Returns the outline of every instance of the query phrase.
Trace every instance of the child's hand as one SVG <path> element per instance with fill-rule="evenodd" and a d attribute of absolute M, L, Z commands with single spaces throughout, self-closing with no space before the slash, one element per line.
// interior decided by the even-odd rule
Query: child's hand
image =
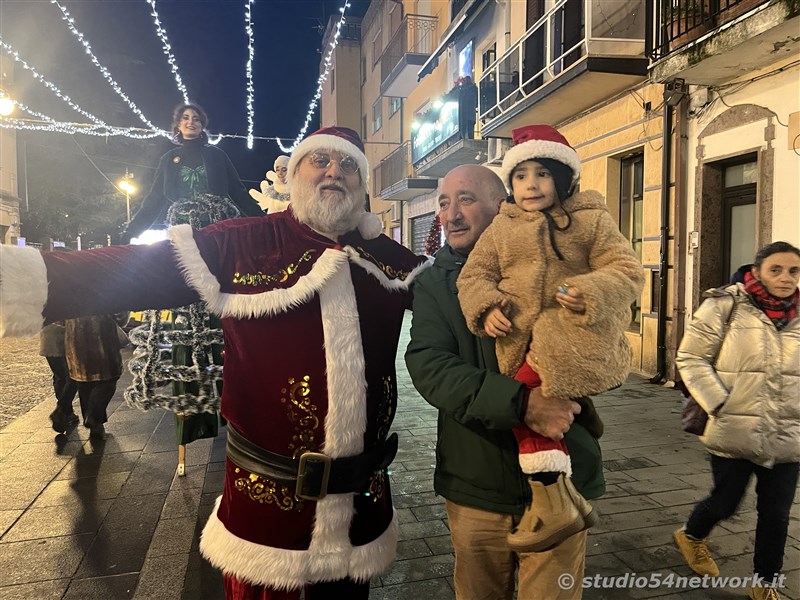
<path fill-rule="evenodd" d="M 484 329 L 487 335 L 495 338 L 504 336 L 512 330 L 512 324 L 504 314 L 502 309 L 506 308 L 508 304 L 508 300 L 503 300 L 499 306 L 488 310 L 484 315 Z"/>
<path fill-rule="evenodd" d="M 586 308 L 585 300 L 582 292 L 577 288 L 566 283 L 563 283 L 556 295 L 556 300 L 562 307 L 577 313 L 581 314 L 585 312 Z"/>

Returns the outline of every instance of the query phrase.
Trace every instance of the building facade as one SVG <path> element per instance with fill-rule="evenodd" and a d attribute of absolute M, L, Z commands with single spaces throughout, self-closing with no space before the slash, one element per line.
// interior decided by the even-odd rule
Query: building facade
<path fill-rule="evenodd" d="M 17 138 L 15 129 L 0 128 L 0 243 L 7 244 L 16 244 L 20 234 L 20 208 L 17 161 Z M 13 98 L 14 94 L 14 69 L 13 62 L 5 56 L 0 56 L 0 94 Z"/>
<path fill-rule="evenodd" d="M 582 158 L 581 189 L 596 189 L 605 196 L 609 211 L 641 260 L 646 282 L 642 295 L 631 307 L 631 321 L 627 336 L 633 349 L 633 368 L 657 381 L 675 380 L 674 357 L 686 325 L 706 289 L 724 284 L 734 269 L 751 260 L 758 247 L 778 239 L 800 244 L 800 59 L 800 20 L 793 0 L 492 0 L 373 1 L 363 21 L 360 57 L 362 124 L 373 169 L 373 210 L 385 212 L 386 232 L 421 253 L 437 208 L 437 183 L 452 167 L 470 163 L 499 167 L 515 127 L 543 122 L 560 129 Z M 399 120 L 381 135 L 375 117 L 383 117 L 396 97 Z M 382 42 L 385 30 L 403 43 Z M 395 140 L 379 149 L 376 141 Z"/>
<path fill-rule="evenodd" d="M 662 25 L 653 29 L 651 80 L 673 90 L 675 101 L 675 150 L 672 167 L 675 175 L 676 214 L 671 223 L 673 233 L 670 254 L 677 266 L 675 285 L 669 292 L 676 307 L 672 314 L 674 326 L 668 347 L 668 357 L 673 356 L 684 329 L 702 300 L 703 291 L 726 283 L 737 268 L 751 262 L 758 247 L 780 239 L 796 245 L 800 244 L 800 79 L 800 16 L 792 0 L 720 0 L 699 5 L 688 0 L 658 0 L 654 5 L 654 22 Z"/>

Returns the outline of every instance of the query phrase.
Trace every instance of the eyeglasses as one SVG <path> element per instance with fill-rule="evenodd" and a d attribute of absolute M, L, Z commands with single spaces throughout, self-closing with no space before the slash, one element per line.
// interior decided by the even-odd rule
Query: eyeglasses
<path fill-rule="evenodd" d="M 340 170 L 347 175 L 353 175 L 359 171 L 358 163 L 354 158 L 348 155 L 344 155 L 338 160 L 334 159 L 328 154 L 315 152 L 310 155 L 309 159 L 312 165 L 319 169 L 327 169 L 333 161 L 334 162 L 338 163 Z"/>

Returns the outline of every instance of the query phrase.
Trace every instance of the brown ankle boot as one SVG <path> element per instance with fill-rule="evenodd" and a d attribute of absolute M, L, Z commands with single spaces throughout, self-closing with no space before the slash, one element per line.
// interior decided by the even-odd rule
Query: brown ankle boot
<path fill-rule="evenodd" d="M 584 519 L 567 488 L 565 475 L 561 474 L 556 482 L 547 486 L 537 481 L 529 481 L 533 495 L 532 503 L 526 509 L 517 527 L 508 534 L 507 539 L 510 548 L 517 552 L 543 552 L 556 546 L 569 537 L 585 529 Z"/>
<path fill-rule="evenodd" d="M 578 492 L 573 483 L 571 478 L 564 476 L 567 490 L 577 507 L 579 512 L 584 520 L 584 529 L 588 529 L 594 526 L 598 522 L 597 514 L 590 503 Z"/>

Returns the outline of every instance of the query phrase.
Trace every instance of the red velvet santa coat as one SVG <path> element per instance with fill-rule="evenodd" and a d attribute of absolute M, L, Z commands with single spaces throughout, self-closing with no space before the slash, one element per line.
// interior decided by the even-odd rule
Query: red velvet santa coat
<path fill-rule="evenodd" d="M 201 298 L 222 318 L 225 341 L 225 360 L 222 414 L 246 438 L 275 453 L 295 457 L 305 450 L 320 451 L 333 458 L 357 455 L 386 437 L 396 408 L 395 356 L 404 310 L 410 307 L 409 285 L 427 262 L 383 236 L 368 240 L 355 231 L 342 237 L 337 245 L 296 221 L 291 210 L 269 217 L 225 221 L 196 232 L 184 225 L 170 229 L 170 241 L 150 246 L 126 246 L 76 253 L 3 252 L 3 327 L 6 335 L 36 332 L 42 323 L 29 306 L 41 300 L 41 281 L 47 281 L 43 316 L 49 321 L 85 314 L 182 305 Z M 395 555 L 396 529 L 387 479 L 379 476 L 371 483 L 370 494 L 335 494 L 316 502 L 296 499 L 293 492 L 227 462 L 224 491 L 203 533 L 200 550 L 212 564 L 244 581 L 280 589 L 297 588 L 310 582 L 352 578 L 363 582 L 390 567 Z"/>

